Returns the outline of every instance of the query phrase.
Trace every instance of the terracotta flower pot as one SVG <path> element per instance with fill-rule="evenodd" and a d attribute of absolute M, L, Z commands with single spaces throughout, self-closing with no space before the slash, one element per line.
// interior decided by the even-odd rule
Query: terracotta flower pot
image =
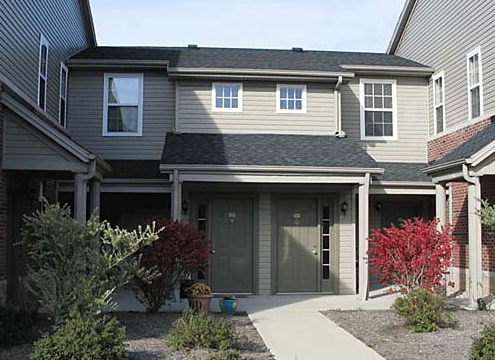
<path fill-rule="evenodd" d="M 189 296 L 188 298 L 189 306 L 193 311 L 198 312 L 202 312 L 207 315 L 209 314 L 210 305 L 211 301 L 212 295 L 198 295 L 194 296 Z"/>

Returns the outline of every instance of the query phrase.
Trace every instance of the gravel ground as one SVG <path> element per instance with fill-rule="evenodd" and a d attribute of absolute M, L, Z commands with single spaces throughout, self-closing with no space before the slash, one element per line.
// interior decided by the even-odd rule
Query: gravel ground
<path fill-rule="evenodd" d="M 403 326 L 404 322 L 396 317 L 394 313 L 388 310 L 380 311 L 365 310 L 367 311 L 326 311 L 322 313 L 328 318 L 382 355 L 388 360 L 463 360 L 468 359 L 469 349 L 473 340 L 486 325 L 495 321 L 495 311 L 472 311 L 458 310 L 450 313 L 459 321 L 459 329 L 445 328 L 433 333 L 414 333 Z"/>
<path fill-rule="evenodd" d="M 167 348 L 164 339 L 171 325 L 180 315 L 179 313 L 162 313 L 158 314 L 134 313 L 117 313 L 115 315 L 122 325 L 126 327 L 130 353 L 133 360 L 203 360 L 213 351 L 201 349 L 193 350 L 187 352 L 177 352 Z M 231 318 L 236 326 L 237 340 L 233 347 L 239 350 L 244 356 L 259 360 L 268 360 L 273 359 L 263 341 L 249 319 L 246 315 L 236 315 Z M 0 351 L 0 360 L 28 360 L 32 349 L 32 345 L 24 345 L 11 348 L 6 350 Z M 215 314 L 213 316 L 223 316 Z"/>

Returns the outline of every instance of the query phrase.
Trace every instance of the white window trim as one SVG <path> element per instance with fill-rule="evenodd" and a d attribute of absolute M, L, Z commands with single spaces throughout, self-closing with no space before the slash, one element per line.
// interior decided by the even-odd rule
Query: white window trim
<path fill-rule="evenodd" d="M 104 85 L 103 108 L 103 130 L 102 135 L 104 136 L 125 137 L 142 136 L 143 124 L 143 73 L 104 73 Z M 138 126 L 137 132 L 108 132 L 108 90 L 109 78 L 120 78 L 139 78 L 138 110 Z M 137 104 L 128 104 L 122 103 L 121 106 L 134 106 Z"/>
<path fill-rule="evenodd" d="M 42 110 L 46 111 L 47 105 L 47 97 L 48 99 L 47 92 L 48 77 L 49 69 L 49 43 L 42 33 L 40 35 L 39 50 L 38 63 L 38 67 L 37 90 L 37 97 L 36 101 L 38 105 Z M 41 50 L 43 45 L 47 47 L 46 66 L 46 75 L 41 73 Z M 40 77 L 44 78 L 45 84 L 45 90 L 44 92 L 45 96 L 44 103 L 44 107 L 41 107 L 39 102 L 40 94 Z"/>
<path fill-rule="evenodd" d="M 467 74 L 467 85 L 468 107 L 468 122 L 476 119 L 472 117 L 472 109 L 471 90 L 473 87 L 470 83 L 469 59 L 478 53 L 479 80 L 480 79 L 479 83 L 480 91 L 480 113 L 479 117 L 483 116 L 484 101 L 483 100 L 483 86 L 482 65 L 481 46 L 478 46 L 470 52 L 466 54 Z"/>
<path fill-rule="evenodd" d="M 398 138 L 397 113 L 397 83 L 395 79 L 381 79 L 361 78 L 359 86 L 360 112 L 360 130 L 361 140 L 372 141 L 397 140 Z M 392 122 L 393 136 L 365 136 L 365 103 L 364 84 L 367 83 L 371 83 L 392 84 Z M 389 109 L 385 109 L 386 111 L 391 110 Z"/>
<path fill-rule="evenodd" d="M 437 114 L 436 109 L 439 105 L 434 102 L 436 102 L 436 92 L 435 81 L 439 79 L 440 78 L 442 78 L 442 102 L 440 105 L 443 106 L 443 131 L 440 133 L 444 133 L 446 130 L 446 115 L 445 105 L 446 101 L 445 96 L 445 73 L 442 69 L 442 71 L 432 76 L 433 98 L 433 110 L 434 128 L 434 132 L 435 134 L 439 134 L 437 127 Z"/>
<path fill-rule="evenodd" d="M 63 125 L 66 129 L 67 125 L 67 106 L 68 84 L 68 80 L 69 74 L 68 67 L 62 62 L 61 61 L 60 70 L 60 80 L 59 101 L 59 115 L 58 120 L 60 125 L 61 123 L 61 105 L 62 99 L 65 100 L 65 107 L 64 111 L 65 115 L 65 124 Z M 62 74 L 64 70 L 66 74 L 65 85 L 65 93 L 63 93 Z"/>
<path fill-rule="evenodd" d="M 243 84 L 241 83 L 213 82 L 212 85 L 212 111 L 217 112 L 242 112 L 243 110 Z M 239 87 L 238 98 L 238 108 L 217 108 L 216 105 L 216 86 L 237 86 Z"/>
<path fill-rule="evenodd" d="M 276 113 L 291 114 L 306 114 L 307 110 L 307 104 L 306 106 L 307 100 L 307 85 L 295 84 L 277 84 L 276 91 Z M 280 88 L 284 87 L 283 88 L 289 87 L 298 88 L 302 89 L 302 106 L 301 110 L 293 109 L 281 109 L 280 106 Z"/>

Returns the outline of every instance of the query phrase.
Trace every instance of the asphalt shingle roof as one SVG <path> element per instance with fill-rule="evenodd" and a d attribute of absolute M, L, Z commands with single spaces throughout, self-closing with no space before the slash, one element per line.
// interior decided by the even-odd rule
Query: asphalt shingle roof
<path fill-rule="evenodd" d="M 215 48 L 200 47 L 196 48 L 180 47 L 93 47 L 82 51 L 73 56 L 72 59 L 126 60 L 166 60 L 170 62 L 170 67 L 199 68 L 212 68 L 265 69 L 342 72 L 347 70 L 342 69 L 339 65 L 364 65 L 389 66 L 426 67 L 422 64 L 394 55 L 378 53 L 323 51 L 306 50 L 302 51 L 267 49 Z"/>
<path fill-rule="evenodd" d="M 426 163 L 409 163 L 387 162 L 378 162 L 378 167 L 382 168 L 385 170 L 383 174 L 373 176 L 373 180 L 384 181 L 391 181 L 418 182 L 431 182 L 431 178 L 430 178 L 421 171 L 429 165 Z"/>
<path fill-rule="evenodd" d="M 332 136 L 290 135 L 258 134 L 181 134 L 167 133 L 162 158 L 162 164 L 232 165 L 287 166 L 341 167 L 360 168 L 379 168 L 375 160 L 352 139 L 338 139 Z"/>
<path fill-rule="evenodd" d="M 446 155 L 442 158 L 433 164 L 438 165 L 448 163 L 453 161 L 462 160 L 467 158 L 473 155 L 489 144 L 495 140 L 495 123 L 492 123 L 482 130 L 477 133 L 464 143 L 456 148 L 451 152 Z"/>

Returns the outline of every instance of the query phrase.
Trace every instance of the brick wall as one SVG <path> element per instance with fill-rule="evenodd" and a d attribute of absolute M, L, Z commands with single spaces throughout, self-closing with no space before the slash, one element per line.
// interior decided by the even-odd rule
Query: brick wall
<path fill-rule="evenodd" d="M 1 102 L 2 90 L 2 86 L 0 82 L 0 281 L 6 279 L 7 273 L 7 243 L 6 245 L 7 239 L 7 180 L 5 175 L 3 171 L 1 171 L 3 154 L 2 153 L 3 146 L 2 142 L 3 136 L 3 127 L 4 121 L 2 107 Z"/>
<path fill-rule="evenodd" d="M 452 218 L 453 234 L 456 238 L 453 254 L 454 267 L 468 268 L 468 223 L 467 200 L 467 183 L 460 181 L 458 182 L 453 182 L 452 190 L 453 194 L 452 199 Z M 438 160 L 462 144 L 491 123 L 491 119 L 489 118 L 484 120 L 437 138 L 428 142 L 428 160 L 431 162 Z M 495 271 L 495 236 L 489 230 L 483 227 L 483 270 Z M 491 194 L 495 196 L 495 184 L 489 185 L 489 181 L 483 181 L 481 186 L 482 190 L 482 198 L 485 198 Z"/>

